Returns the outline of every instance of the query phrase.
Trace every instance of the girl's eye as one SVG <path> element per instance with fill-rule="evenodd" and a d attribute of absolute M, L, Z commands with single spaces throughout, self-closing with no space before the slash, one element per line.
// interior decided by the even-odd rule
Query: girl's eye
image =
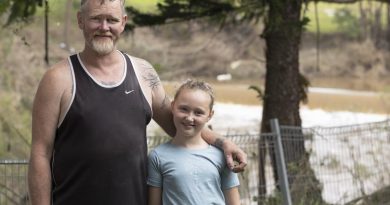
<path fill-rule="evenodd" d="M 180 107 L 179 110 L 185 112 L 189 110 L 185 107 Z"/>
<path fill-rule="evenodd" d="M 200 116 L 204 114 L 204 112 L 198 111 L 197 112 L 196 110 L 195 115 Z"/>

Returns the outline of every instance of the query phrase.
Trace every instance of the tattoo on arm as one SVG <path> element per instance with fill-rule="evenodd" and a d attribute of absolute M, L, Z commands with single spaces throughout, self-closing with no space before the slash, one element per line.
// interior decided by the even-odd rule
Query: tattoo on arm
<path fill-rule="evenodd" d="M 160 81 L 157 75 L 153 72 L 148 72 L 147 74 L 143 76 L 145 81 L 148 82 L 150 88 L 154 89 L 160 85 Z"/>
<path fill-rule="evenodd" d="M 169 106 L 170 101 L 169 97 L 165 94 L 165 96 L 163 102 L 162 102 L 160 107 L 161 109 L 168 105 Z"/>
<path fill-rule="evenodd" d="M 149 63 L 145 62 L 142 62 L 143 67 L 145 68 L 143 76 L 143 78 L 148 84 L 150 88 L 154 89 L 159 86 L 161 82 L 156 72 L 153 67 Z"/>
<path fill-rule="evenodd" d="M 219 137 L 219 138 L 216 139 L 214 145 L 219 148 L 222 149 L 223 148 L 223 144 L 225 139 Z"/>

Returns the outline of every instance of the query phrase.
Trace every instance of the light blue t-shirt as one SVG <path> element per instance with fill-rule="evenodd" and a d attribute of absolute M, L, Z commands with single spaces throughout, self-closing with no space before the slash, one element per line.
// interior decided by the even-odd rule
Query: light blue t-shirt
<path fill-rule="evenodd" d="M 237 175 L 227 168 L 225 158 L 222 151 L 212 146 L 208 146 L 207 148 L 194 150 L 181 147 L 172 144 L 168 142 L 157 147 L 149 153 L 148 174 L 148 185 L 162 188 L 162 199 L 163 205 L 224 205 L 225 201 L 223 193 L 223 190 L 229 189 L 239 185 L 239 181 Z"/>

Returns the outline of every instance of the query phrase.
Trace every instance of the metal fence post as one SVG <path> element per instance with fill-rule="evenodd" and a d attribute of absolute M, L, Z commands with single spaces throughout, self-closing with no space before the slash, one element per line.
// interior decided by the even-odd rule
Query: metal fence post
<path fill-rule="evenodd" d="M 275 151 L 277 168 L 277 172 L 279 176 L 279 184 L 281 189 L 283 200 L 283 204 L 286 205 L 292 205 L 291 197 L 290 194 L 289 185 L 286 167 L 284 156 L 283 146 L 282 145 L 280 129 L 278 119 L 272 119 L 270 120 L 272 133 L 274 134 Z"/>

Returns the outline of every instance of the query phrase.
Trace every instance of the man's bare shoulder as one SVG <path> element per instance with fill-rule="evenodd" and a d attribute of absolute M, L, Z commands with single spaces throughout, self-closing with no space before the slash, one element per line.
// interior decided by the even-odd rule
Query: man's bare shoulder
<path fill-rule="evenodd" d="M 48 70 L 46 71 L 45 75 L 48 75 L 50 77 L 60 77 L 61 75 L 66 73 L 69 72 L 69 63 L 67 59 L 63 59 L 55 64 L 50 66 Z"/>
<path fill-rule="evenodd" d="M 72 81 L 72 75 L 70 70 L 69 63 L 67 59 L 65 59 L 51 66 L 46 72 L 43 77 L 41 81 L 41 86 L 48 86 L 52 88 L 50 89 L 56 89 L 63 90 L 68 88 L 71 87 Z"/>
<path fill-rule="evenodd" d="M 141 80 L 143 84 L 144 83 L 151 89 L 153 89 L 161 85 L 161 83 L 158 75 L 151 63 L 144 59 L 132 56 L 131 57 L 132 61 L 134 64 L 135 69 L 139 76 L 140 76 L 139 80 Z"/>
<path fill-rule="evenodd" d="M 132 56 L 130 56 L 134 64 L 136 64 L 136 68 L 141 70 L 145 70 L 152 69 L 154 70 L 153 66 L 146 60 L 138 57 Z"/>

